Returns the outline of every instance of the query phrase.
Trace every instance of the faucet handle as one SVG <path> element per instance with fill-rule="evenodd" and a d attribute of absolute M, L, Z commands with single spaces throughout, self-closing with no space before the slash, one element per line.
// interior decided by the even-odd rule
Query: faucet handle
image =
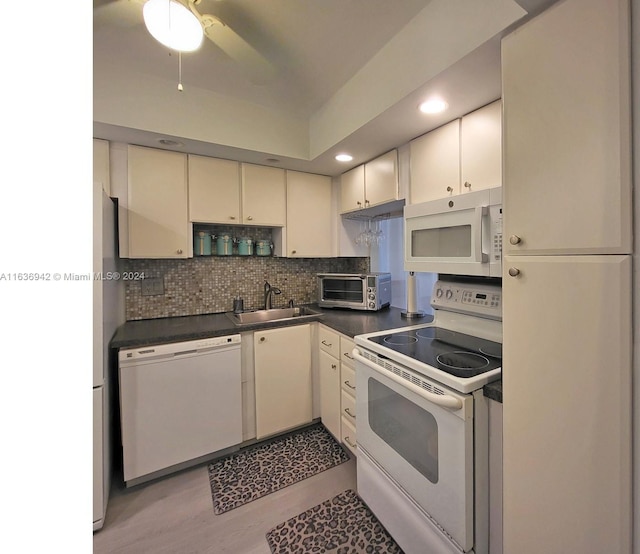
<path fill-rule="evenodd" d="M 288 307 L 291 308 L 295 307 L 294 306 L 294 300 L 292 299 L 290 299 L 288 303 Z"/>

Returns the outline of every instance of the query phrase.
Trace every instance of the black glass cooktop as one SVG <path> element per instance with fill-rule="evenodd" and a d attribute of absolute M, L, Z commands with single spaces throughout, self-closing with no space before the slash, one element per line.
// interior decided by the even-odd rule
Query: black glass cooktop
<path fill-rule="evenodd" d="M 502 344 L 437 327 L 425 327 L 371 337 L 367 339 L 457 377 L 472 377 L 497 368 L 501 367 Z"/>

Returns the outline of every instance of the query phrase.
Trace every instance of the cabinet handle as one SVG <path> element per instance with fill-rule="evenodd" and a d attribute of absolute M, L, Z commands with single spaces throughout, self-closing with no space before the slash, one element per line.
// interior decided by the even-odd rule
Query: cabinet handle
<path fill-rule="evenodd" d="M 344 439 L 344 440 L 347 444 L 353 448 L 357 448 L 357 443 L 353 444 L 349 439 L 349 436 L 345 436 Z"/>
<path fill-rule="evenodd" d="M 328 347 L 332 347 L 332 344 L 330 343 L 325 342 L 327 341 L 322 340 L 321 343 L 326 346 Z"/>
<path fill-rule="evenodd" d="M 336 369 L 337 367 L 337 365 L 336 364 L 332 364 L 331 367 L 332 369 Z"/>
<path fill-rule="evenodd" d="M 351 418 L 355 420 L 356 419 L 356 415 L 352 414 L 350 411 L 348 407 L 344 409 L 345 413 L 351 417 Z"/>
<path fill-rule="evenodd" d="M 261 337 L 260 337 L 259 341 L 261 342 L 265 342 L 266 338 L 263 336 Z"/>
<path fill-rule="evenodd" d="M 471 183 L 467 181 L 464 183 L 464 187 L 470 189 L 471 189 Z"/>
<path fill-rule="evenodd" d="M 250 221 L 254 219 L 253 218 L 252 216 L 248 216 L 247 219 L 248 220 Z"/>
<path fill-rule="evenodd" d="M 508 270 L 509 275 L 513 277 L 516 277 L 520 275 L 520 270 L 516 268 L 513 267 Z"/>
<path fill-rule="evenodd" d="M 344 356 L 351 360 L 354 360 L 353 356 L 351 356 L 349 352 L 347 352 L 343 353 Z"/>
<path fill-rule="evenodd" d="M 183 253 L 183 250 L 182 249 L 178 249 L 177 251 L 177 255 L 178 253 L 179 255 Z"/>
<path fill-rule="evenodd" d="M 354 390 L 356 389 L 356 387 L 351 385 L 349 381 L 350 380 L 346 380 L 345 382 L 344 380 L 344 384 L 351 389 Z"/>
<path fill-rule="evenodd" d="M 511 235 L 509 240 L 510 244 L 515 245 L 516 245 L 522 242 L 522 238 L 516 235 Z"/>

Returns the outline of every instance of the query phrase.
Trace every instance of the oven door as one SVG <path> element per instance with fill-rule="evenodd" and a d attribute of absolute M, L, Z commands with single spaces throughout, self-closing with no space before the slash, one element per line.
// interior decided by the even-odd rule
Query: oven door
<path fill-rule="evenodd" d="M 473 396 L 454 392 L 409 369 L 396 367 L 399 374 L 388 370 L 363 357 L 356 348 L 353 352 L 357 362 L 357 399 L 358 445 L 390 478 L 462 551 L 467 552 L 474 546 L 473 522 Z"/>

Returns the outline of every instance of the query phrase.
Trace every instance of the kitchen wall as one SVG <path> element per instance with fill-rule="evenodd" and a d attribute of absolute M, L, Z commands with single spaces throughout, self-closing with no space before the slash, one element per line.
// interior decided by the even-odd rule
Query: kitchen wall
<path fill-rule="evenodd" d="M 268 280 L 272 286 L 281 289 L 282 294 L 273 296 L 273 307 L 285 307 L 291 298 L 297 305 L 316 302 L 316 272 L 369 272 L 369 258 L 286 258 L 246 256 L 207 256 L 180 260 L 154 259 L 122 259 L 122 273 L 133 272 L 144 273 L 145 278 L 163 278 L 164 294 L 146 296 L 142 295 L 140 280 L 126 280 L 125 301 L 126 320 L 133 320 L 204 314 L 231 311 L 233 298 L 238 295 L 243 296 L 245 309 L 264 307 L 264 280 Z"/>

